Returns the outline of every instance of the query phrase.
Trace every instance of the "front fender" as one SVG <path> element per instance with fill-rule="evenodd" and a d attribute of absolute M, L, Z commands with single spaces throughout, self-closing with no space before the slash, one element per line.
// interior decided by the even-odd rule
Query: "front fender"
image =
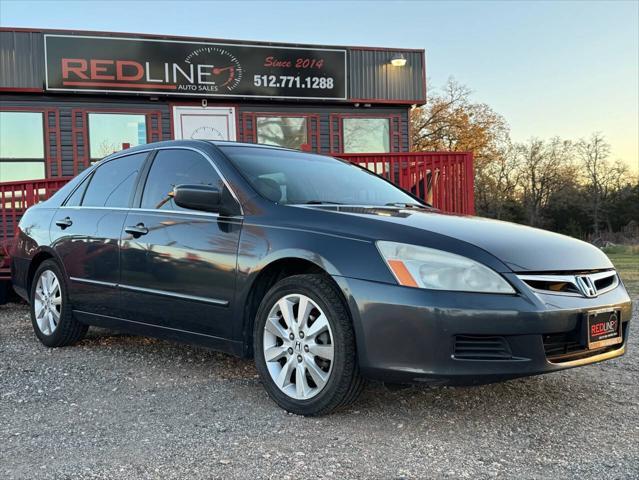
<path fill-rule="evenodd" d="M 395 280 L 387 267 L 373 242 L 339 235 L 278 226 L 256 225 L 245 223 L 242 230 L 238 254 L 238 276 L 248 279 L 254 276 L 272 262 L 286 258 L 304 259 L 311 262 L 333 276 L 344 276 L 394 284 Z"/>
<path fill-rule="evenodd" d="M 250 302 L 252 288 L 260 273 L 275 262 L 285 259 L 305 260 L 317 266 L 334 278 L 342 277 L 359 278 L 385 283 L 395 284 L 395 280 L 387 267 L 373 242 L 337 235 L 279 226 L 256 225 L 246 221 L 242 228 L 238 254 L 236 294 L 235 299 L 236 324 L 238 328 L 235 337 L 244 336 L 246 307 Z"/>

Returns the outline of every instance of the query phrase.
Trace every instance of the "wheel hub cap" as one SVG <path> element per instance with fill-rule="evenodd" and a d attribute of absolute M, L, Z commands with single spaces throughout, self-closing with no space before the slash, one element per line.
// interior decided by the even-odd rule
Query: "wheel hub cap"
<path fill-rule="evenodd" d="M 269 313 L 265 326 L 263 337 L 264 358 L 271 377 L 280 390 L 292 398 L 303 400 L 312 398 L 322 390 L 328 381 L 332 370 L 334 354 L 333 336 L 327 317 L 315 302 L 305 295 L 295 294 L 283 297 L 275 304 Z"/>
<path fill-rule="evenodd" d="M 51 335 L 56 330 L 60 320 L 62 301 L 60 283 L 55 273 L 50 270 L 45 270 L 39 275 L 36 285 L 34 300 L 34 311 L 37 325 L 40 332 L 46 335 Z"/>

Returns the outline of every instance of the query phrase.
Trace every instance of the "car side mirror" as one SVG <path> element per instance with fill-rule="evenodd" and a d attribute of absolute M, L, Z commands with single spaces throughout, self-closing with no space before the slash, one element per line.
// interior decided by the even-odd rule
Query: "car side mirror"
<path fill-rule="evenodd" d="M 216 187 L 208 185 L 178 185 L 174 187 L 172 194 L 175 204 L 181 207 L 189 209 L 216 213 L 220 211 L 221 205 L 221 200 L 222 196 L 220 190 Z"/>

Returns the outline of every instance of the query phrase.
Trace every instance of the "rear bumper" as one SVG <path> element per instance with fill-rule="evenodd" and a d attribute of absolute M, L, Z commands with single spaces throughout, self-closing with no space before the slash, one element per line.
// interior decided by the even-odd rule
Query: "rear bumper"
<path fill-rule="evenodd" d="M 360 368 L 365 377 L 396 383 L 479 384 L 561 370 L 618 357 L 625 353 L 631 313 L 631 303 L 623 285 L 595 299 L 536 294 L 531 292 L 513 296 L 456 292 L 437 292 L 390 285 L 343 277 L 334 277 L 347 298 L 354 323 Z M 621 312 L 623 343 L 593 351 L 585 348 L 585 312 L 602 308 L 610 308 Z M 464 347 L 473 346 L 473 355 L 467 356 Z M 476 353 L 485 348 L 486 355 Z"/>

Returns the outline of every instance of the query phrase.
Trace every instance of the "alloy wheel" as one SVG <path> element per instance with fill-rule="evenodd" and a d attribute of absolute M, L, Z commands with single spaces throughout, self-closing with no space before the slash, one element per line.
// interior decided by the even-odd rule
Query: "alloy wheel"
<path fill-rule="evenodd" d="M 46 335 L 52 335 L 55 331 L 60 321 L 62 302 L 62 293 L 59 279 L 53 271 L 44 269 L 38 278 L 35 291 L 34 300 L 34 309 L 36 322 L 40 332 Z"/>
<path fill-rule="evenodd" d="M 283 297 L 277 301 L 270 311 L 264 327 L 263 338 L 263 353 L 267 368 L 272 379 L 279 389 L 290 397 L 299 400 L 306 400 L 318 395 L 330 379 L 334 356 L 333 334 L 327 317 L 318 305 L 310 298 L 301 294 L 292 294 Z"/>

